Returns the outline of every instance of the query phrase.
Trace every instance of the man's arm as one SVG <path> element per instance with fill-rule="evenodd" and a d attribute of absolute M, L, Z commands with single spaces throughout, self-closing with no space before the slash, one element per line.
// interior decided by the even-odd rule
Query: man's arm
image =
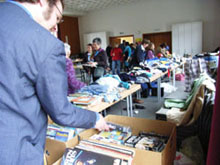
<path fill-rule="evenodd" d="M 55 47 L 50 54 L 40 67 L 39 70 L 39 74 L 37 78 L 36 88 L 38 97 L 43 108 L 50 116 L 54 122 L 61 125 L 82 128 L 90 128 L 95 126 L 97 121 L 97 113 L 90 111 L 82 109 L 72 105 L 67 99 L 67 81 L 66 66 L 66 62 L 63 45 L 59 47 Z M 105 124 L 102 120 L 101 127 Z"/>

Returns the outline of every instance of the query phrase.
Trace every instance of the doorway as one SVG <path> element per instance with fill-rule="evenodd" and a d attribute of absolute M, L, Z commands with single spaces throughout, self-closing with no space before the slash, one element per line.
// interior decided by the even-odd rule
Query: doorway
<path fill-rule="evenodd" d="M 118 44 L 118 45 L 122 43 L 124 39 L 127 43 L 128 41 L 130 44 L 134 42 L 134 35 L 127 35 L 125 36 L 121 36 L 109 37 L 109 42 L 111 46 L 114 46 L 114 44 Z"/>
<path fill-rule="evenodd" d="M 171 32 L 162 32 L 160 33 L 151 33 L 143 34 L 143 39 L 145 38 L 149 40 L 155 44 L 155 48 L 156 50 L 158 46 L 159 47 L 162 43 L 166 43 L 169 47 L 170 48 L 169 52 L 172 53 L 172 41 L 171 36 L 172 38 L 171 34 L 172 36 Z"/>

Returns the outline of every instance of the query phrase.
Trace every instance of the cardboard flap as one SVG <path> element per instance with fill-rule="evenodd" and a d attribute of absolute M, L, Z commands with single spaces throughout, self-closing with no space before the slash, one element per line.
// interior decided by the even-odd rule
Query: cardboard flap
<path fill-rule="evenodd" d="M 57 161 L 61 156 L 62 158 L 64 151 L 65 153 L 66 144 L 63 142 L 51 139 L 46 138 L 48 139 L 46 139 L 45 152 L 46 156 L 47 164 L 50 165 Z"/>
<path fill-rule="evenodd" d="M 156 132 L 160 134 L 167 135 L 169 136 L 172 132 L 174 127 L 176 127 L 176 125 L 175 124 L 164 121 L 155 120 L 151 120 L 144 118 L 138 118 L 122 116 L 112 115 L 107 115 L 109 116 L 105 117 L 106 121 L 110 121 L 114 123 L 120 124 L 125 126 L 129 126 L 132 128 L 132 132 L 133 134 L 137 134 L 141 131 L 152 132 Z"/>

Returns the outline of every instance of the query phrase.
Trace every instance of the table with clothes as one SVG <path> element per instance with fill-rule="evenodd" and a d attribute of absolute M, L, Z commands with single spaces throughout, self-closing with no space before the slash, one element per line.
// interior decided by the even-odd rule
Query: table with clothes
<path fill-rule="evenodd" d="M 99 98 L 99 102 L 97 102 L 94 104 L 90 106 L 84 106 L 84 108 L 93 111 L 98 112 L 102 112 L 103 110 L 105 114 L 106 113 L 104 110 L 125 98 L 127 98 L 127 110 L 128 116 L 133 116 L 132 103 L 132 94 L 139 91 L 142 87 L 138 84 L 133 84 L 126 82 L 122 81 L 119 76 L 115 75 L 113 75 L 107 74 L 109 75 L 105 75 L 97 80 L 93 83 L 80 89 L 78 92 L 67 98 L 71 101 L 72 97 L 77 94 L 84 94 L 88 96 L 93 96 Z"/>
<path fill-rule="evenodd" d="M 178 66 L 179 67 L 185 63 L 181 62 L 176 62 L 170 59 L 166 58 L 162 58 L 158 59 L 159 58 L 153 58 L 155 59 L 148 60 L 144 63 L 142 64 L 138 67 L 133 67 L 133 68 L 130 72 L 126 73 L 123 73 L 119 75 L 122 81 L 131 82 L 139 84 L 141 84 L 142 92 L 142 96 L 147 97 L 149 93 L 149 89 L 151 88 L 152 84 L 152 82 L 157 81 L 157 92 L 158 102 L 161 98 L 161 91 L 159 90 L 160 88 L 161 77 L 165 76 L 166 74 L 168 77 L 172 74 L 170 73 L 173 72 L 173 84 L 175 87 L 175 70 Z"/>

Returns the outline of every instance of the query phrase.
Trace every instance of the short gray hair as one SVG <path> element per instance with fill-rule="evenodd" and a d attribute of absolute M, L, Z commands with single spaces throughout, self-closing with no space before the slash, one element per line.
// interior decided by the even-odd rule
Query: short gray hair
<path fill-rule="evenodd" d="M 94 38 L 93 40 L 93 43 L 95 43 L 99 45 L 101 45 L 101 41 L 102 42 L 100 38 L 96 37 L 98 38 Z"/>

